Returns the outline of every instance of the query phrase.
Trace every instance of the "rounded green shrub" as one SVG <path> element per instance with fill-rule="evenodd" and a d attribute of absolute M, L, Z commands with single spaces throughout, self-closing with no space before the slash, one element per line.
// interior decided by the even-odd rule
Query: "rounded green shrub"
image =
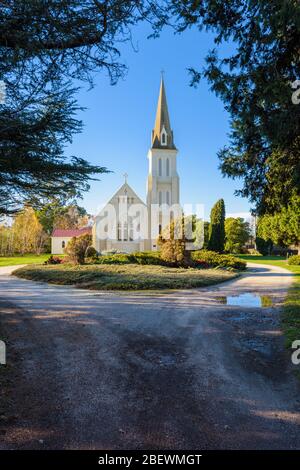
<path fill-rule="evenodd" d="M 86 258 L 97 259 L 98 257 L 98 253 L 96 249 L 92 246 L 88 246 L 86 250 L 85 255 Z"/>
<path fill-rule="evenodd" d="M 300 255 L 293 255 L 288 258 L 288 264 L 291 265 L 300 265 Z"/>
<path fill-rule="evenodd" d="M 213 251 L 205 250 L 200 250 L 192 253 L 192 259 L 195 265 L 204 268 L 218 267 L 223 268 L 227 268 L 241 270 L 246 270 L 246 262 L 238 258 L 231 255 L 221 254 Z"/>

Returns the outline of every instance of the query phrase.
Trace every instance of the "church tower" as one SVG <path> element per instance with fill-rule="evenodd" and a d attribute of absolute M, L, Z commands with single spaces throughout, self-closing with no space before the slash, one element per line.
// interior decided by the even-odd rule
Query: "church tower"
<path fill-rule="evenodd" d="M 177 150 L 174 143 L 173 132 L 171 128 L 168 109 L 164 81 L 162 76 L 161 81 L 154 128 L 152 132 L 151 147 L 148 153 L 149 169 L 147 183 L 147 204 L 148 210 L 150 234 L 151 230 L 153 235 L 153 226 L 151 228 L 151 220 L 153 225 L 153 217 L 151 217 L 151 209 L 153 204 L 164 205 L 170 206 L 175 204 L 179 204 L 179 177 L 177 173 Z M 149 249 L 156 250 L 156 240 L 149 235 L 150 243 Z M 158 219 L 155 231 L 159 233 L 162 229 L 161 223 Z"/>

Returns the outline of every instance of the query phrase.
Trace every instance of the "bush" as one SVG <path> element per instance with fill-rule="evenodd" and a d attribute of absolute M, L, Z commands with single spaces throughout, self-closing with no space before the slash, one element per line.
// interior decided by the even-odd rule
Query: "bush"
<path fill-rule="evenodd" d="M 97 260 L 98 258 L 98 253 L 96 249 L 92 246 L 88 246 L 85 252 L 85 257 L 93 260 Z"/>
<path fill-rule="evenodd" d="M 217 253 L 213 251 L 203 250 L 199 250 L 201 251 L 196 251 L 192 253 L 192 259 L 195 266 L 203 267 L 207 268 L 208 267 L 217 267 L 234 269 L 241 270 L 246 270 L 246 262 L 235 257 L 231 255 L 226 255 Z"/>
<path fill-rule="evenodd" d="M 300 265 L 300 255 L 293 255 L 288 258 L 288 264 L 291 265 Z"/>
<path fill-rule="evenodd" d="M 134 259 L 131 254 L 119 254 L 115 253 L 117 254 L 111 254 L 103 255 L 99 256 L 98 261 L 97 259 L 97 264 L 129 264 L 134 263 Z"/>
<path fill-rule="evenodd" d="M 77 237 L 73 237 L 67 245 L 66 249 L 65 250 L 66 253 L 69 257 L 71 261 L 77 264 L 83 264 L 85 259 L 85 255 L 87 248 L 91 245 L 92 241 L 92 239 L 91 235 L 87 234 Z"/>
<path fill-rule="evenodd" d="M 273 247 L 273 242 L 270 240 L 267 241 L 259 237 L 256 237 L 256 243 L 257 249 L 261 255 L 266 256 L 271 254 Z"/>
<path fill-rule="evenodd" d="M 51 255 L 44 263 L 46 265 L 55 265 L 60 264 L 64 261 L 63 260 L 62 258 Z"/>
<path fill-rule="evenodd" d="M 166 265 L 166 263 L 161 259 L 160 252 L 135 252 L 137 253 L 132 253 L 133 258 L 134 256 L 135 263 L 143 265 Z"/>
<path fill-rule="evenodd" d="M 152 265 L 166 265 L 160 257 L 160 254 L 157 252 L 138 252 L 134 253 L 128 254 L 121 253 L 102 255 L 97 259 L 97 264 L 129 264 Z"/>
<path fill-rule="evenodd" d="M 180 217 L 172 221 L 169 226 L 166 227 L 160 235 L 157 242 L 161 250 L 160 255 L 162 260 L 168 264 L 179 267 L 187 267 L 191 265 L 190 251 L 186 250 L 186 244 L 187 240 L 185 234 L 184 217 Z"/>

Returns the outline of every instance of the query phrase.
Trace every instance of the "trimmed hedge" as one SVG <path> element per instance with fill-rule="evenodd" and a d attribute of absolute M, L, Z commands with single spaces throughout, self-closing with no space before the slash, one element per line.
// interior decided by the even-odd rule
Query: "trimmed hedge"
<path fill-rule="evenodd" d="M 117 254 L 103 255 L 98 258 L 96 262 L 98 264 L 129 264 L 152 265 L 167 265 L 160 257 L 159 252 L 136 252 L 138 253 L 124 254 L 120 254 L 122 253 Z"/>
<path fill-rule="evenodd" d="M 200 250 L 192 252 L 192 259 L 195 265 L 204 268 L 218 267 L 223 268 L 227 268 L 241 270 L 246 270 L 246 262 L 235 257 L 231 255 L 221 254 L 213 251 L 205 250 Z"/>
<path fill-rule="evenodd" d="M 213 251 L 201 250 L 199 251 L 191 252 L 191 267 L 201 268 L 205 269 L 218 267 L 219 268 L 227 268 L 241 270 L 246 270 L 246 262 L 231 255 L 219 254 Z M 120 265 L 131 264 L 150 265 L 173 266 L 173 264 L 165 262 L 160 256 L 160 252 L 137 252 L 129 254 L 118 253 L 114 254 L 100 255 L 98 259 L 94 261 L 94 264 L 101 264 Z"/>
<path fill-rule="evenodd" d="M 293 255 L 288 258 L 288 264 L 291 265 L 300 265 L 300 255 Z"/>
<path fill-rule="evenodd" d="M 57 256 L 50 255 L 50 256 L 44 263 L 44 265 L 55 265 L 63 263 L 63 259 Z"/>

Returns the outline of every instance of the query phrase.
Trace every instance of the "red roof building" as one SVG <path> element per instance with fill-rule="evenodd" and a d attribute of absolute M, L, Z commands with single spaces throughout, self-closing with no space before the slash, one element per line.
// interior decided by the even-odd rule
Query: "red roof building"
<path fill-rule="evenodd" d="M 80 229 L 55 229 L 52 234 L 51 239 L 51 254 L 63 254 L 66 247 L 68 243 L 73 237 L 78 237 L 87 234 L 92 235 L 92 227 L 85 227 Z"/>
<path fill-rule="evenodd" d="M 52 237 L 78 237 L 85 234 L 92 234 L 92 228 L 90 227 L 84 227 L 86 228 L 76 229 L 55 229 L 52 234 Z"/>

